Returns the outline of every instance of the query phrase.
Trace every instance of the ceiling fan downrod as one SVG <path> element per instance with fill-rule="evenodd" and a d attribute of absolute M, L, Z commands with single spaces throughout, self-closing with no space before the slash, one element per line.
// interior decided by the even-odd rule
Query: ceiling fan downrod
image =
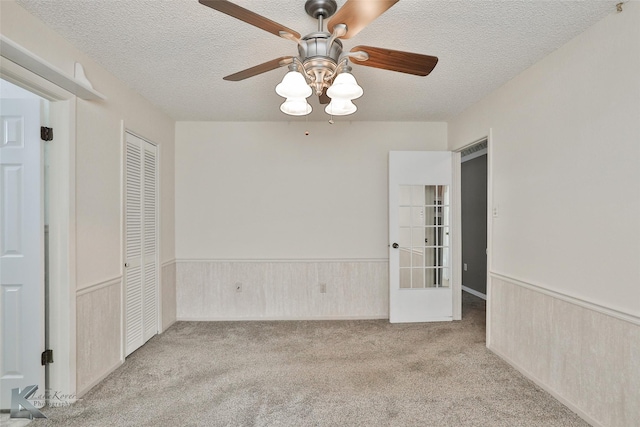
<path fill-rule="evenodd" d="M 307 0 L 305 4 L 305 10 L 308 15 L 319 21 L 318 29 L 319 33 L 323 31 L 323 23 L 324 19 L 331 17 L 337 10 L 337 4 L 335 0 Z"/>
<path fill-rule="evenodd" d="M 299 53 L 303 63 L 303 67 L 304 71 L 311 80 L 310 84 L 319 97 L 330 84 L 330 80 L 335 76 L 342 50 L 342 43 L 336 37 L 329 33 L 324 31 L 324 19 L 331 17 L 337 11 L 337 4 L 335 0 L 308 0 L 305 4 L 305 10 L 308 15 L 318 20 L 318 32 L 309 34 L 303 37 L 299 46 Z"/>

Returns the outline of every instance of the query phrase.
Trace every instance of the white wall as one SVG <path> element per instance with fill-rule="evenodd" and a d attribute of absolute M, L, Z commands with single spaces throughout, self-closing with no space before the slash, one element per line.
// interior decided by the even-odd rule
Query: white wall
<path fill-rule="evenodd" d="M 628 313 L 640 316 L 640 242 L 640 77 L 640 4 L 633 2 L 625 6 L 625 13 L 613 14 L 464 113 L 450 123 L 450 148 L 456 149 L 493 130 L 493 207 L 498 206 L 500 216 L 493 223 L 493 267 L 496 271 L 547 286 L 557 291 Z"/>
<path fill-rule="evenodd" d="M 125 85 L 11 0 L 0 3 L 1 11 L 0 29 L 4 35 L 72 76 L 75 61 L 82 63 L 89 79 L 97 90 L 106 96 L 106 101 L 87 101 L 79 99 L 75 100 L 75 166 L 75 260 L 76 285 L 72 292 L 77 294 L 77 330 L 70 331 L 77 334 L 77 392 L 84 392 L 121 362 L 122 260 L 122 159 L 123 121 L 125 127 L 160 145 L 161 195 L 161 262 L 174 260 L 174 154 L 175 122 Z M 166 298 L 176 298 L 169 292 L 164 292 Z"/>
<path fill-rule="evenodd" d="M 295 122 L 261 123 L 180 122 L 176 124 L 176 236 L 178 319 L 380 318 L 388 316 L 387 256 L 388 250 L 387 194 L 388 154 L 390 150 L 446 150 L 447 125 L 443 123 L 338 122 L 333 125 L 323 122 L 306 123 L 304 119 Z M 319 283 L 327 283 L 327 294 L 319 295 Z M 244 284 L 242 294 L 234 291 L 236 281 Z"/>
<path fill-rule="evenodd" d="M 491 277 L 495 287 L 489 290 L 491 314 L 489 329 L 490 346 L 598 425 L 640 425 L 640 392 L 640 366 L 637 362 L 640 334 L 640 112 L 640 2 L 629 2 L 624 5 L 624 12 L 612 14 L 451 121 L 449 128 L 449 147 L 454 150 L 491 133 L 492 206 L 498 209 L 498 217 L 493 219 Z M 603 313 L 618 322 L 607 338 L 607 350 L 593 340 L 605 342 L 602 330 L 594 325 Z M 492 305 L 499 302 L 529 307 L 537 300 L 544 301 L 551 297 L 532 318 L 529 311 Z M 582 310 L 569 324 L 564 323 L 565 301 Z M 614 354 L 637 363 L 621 364 Z M 626 389 L 626 382 L 637 385 L 634 390 Z M 521 292 L 518 288 L 525 288 L 535 293 Z"/>
<path fill-rule="evenodd" d="M 338 122 L 333 125 L 323 122 L 306 123 L 302 121 L 286 123 L 251 123 L 179 122 L 176 126 L 176 254 L 178 259 L 341 259 L 386 258 L 388 241 L 387 216 L 387 158 L 389 150 L 441 150 L 446 148 L 446 123 L 428 123 Z M 306 129 L 310 130 L 310 136 L 303 135 Z"/>

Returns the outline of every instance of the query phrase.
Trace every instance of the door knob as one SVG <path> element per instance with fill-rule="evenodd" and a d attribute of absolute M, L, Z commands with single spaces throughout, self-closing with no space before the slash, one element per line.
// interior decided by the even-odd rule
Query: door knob
<path fill-rule="evenodd" d="M 392 246 L 395 250 L 396 249 L 400 246 L 396 243 L 393 243 Z"/>
<path fill-rule="evenodd" d="M 129 263 L 127 262 L 125 262 L 124 266 L 125 268 L 129 267 Z"/>

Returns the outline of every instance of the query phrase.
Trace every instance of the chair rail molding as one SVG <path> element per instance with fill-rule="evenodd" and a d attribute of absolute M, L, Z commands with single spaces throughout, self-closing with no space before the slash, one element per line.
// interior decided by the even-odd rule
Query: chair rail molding
<path fill-rule="evenodd" d="M 512 284 L 532 290 L 555 298 L 602 314 L 640 326 L 640 316 L 624 312 L 586 300 L 564 293 L 552 290 L 542 285 L 536 284 L 495 271 L 490 271 L 489 274 L 490 277 L 508 282 Z"/>

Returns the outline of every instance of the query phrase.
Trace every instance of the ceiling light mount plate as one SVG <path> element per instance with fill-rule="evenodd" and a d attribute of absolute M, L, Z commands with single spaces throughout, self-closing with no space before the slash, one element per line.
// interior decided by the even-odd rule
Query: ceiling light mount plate
<path fill-rule="evenodd" d="M 337 8 L 337 4 L 335 0 L 307 0 L 305 4 L 305 10 L 307 14 L 317 20 L 321 15 L 325 19 L 331 17 L 336 12 Z"/>

